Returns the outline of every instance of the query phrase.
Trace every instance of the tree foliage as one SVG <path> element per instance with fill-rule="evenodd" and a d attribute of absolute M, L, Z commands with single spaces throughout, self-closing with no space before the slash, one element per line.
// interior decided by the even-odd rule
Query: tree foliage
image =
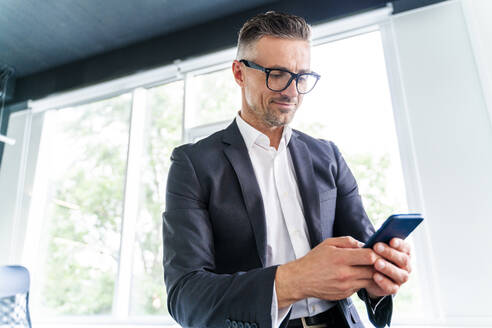
<path fill-rule="evenodd" d="M 58 160 L 65 161 L 65 171 L 54 173 L 50 191 L 51 201 L 48 208 L 47 244 L 44 285 L 41 293 L 44 306 L 55 314 L 73 314 L 82 315 L 111 313 L 115 280 L 119 257 L 119 243 L 123 202 L 123 192 L 126 169 L 126 160 L 129 120 L 130 98 L 126 95 L 62 111 L 56 114 L 57 125 L 54 146 Z"/>

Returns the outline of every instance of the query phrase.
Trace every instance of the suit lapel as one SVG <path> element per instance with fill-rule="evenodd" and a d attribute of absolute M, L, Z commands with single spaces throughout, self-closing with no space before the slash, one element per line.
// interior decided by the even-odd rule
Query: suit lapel
<path fill-rule="evenodd" d="M 224 144 L 225 143 L 230 145 L 224 149 L 225 154 L 230 162 L 238 178 L 248 215 L 254 232 L 256 244 L 262 265 L 265 266 L 267 245 L 266 236 L 266 222 L 263 203 L 260 189 L 256 179 L 254 171 L 246 146 L 234 119 L 234 121 L 225 131 L 223 139 Z"/>
<path fill-rule="evenodd" d="M 315 179 L 312 158 L 306 144 L 298 138 L 297 134 L 294 130 L 288 146 L 290 151 L 296 174 L 299 189 L 304 209 L 304 213 L 311 241 L 311 247 L 313 248 L 322 241 L 320 213 L 320 208 L 319 193 Z"/>

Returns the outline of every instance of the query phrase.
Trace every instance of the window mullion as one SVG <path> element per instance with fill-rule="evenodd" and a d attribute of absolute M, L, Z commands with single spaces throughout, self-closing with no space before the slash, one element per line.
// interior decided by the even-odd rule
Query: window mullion
<path fill-rule="evenodd" d="M 115 290 L 113 306 L 113 313 L 117 319 L 124 319 L 128 317 L 130 305 L 133 256 L 133 247 L 135 243 L 140 181 L 140 175 L 142 162 L 144 130 L 145 124 L 146 94 L 147 90 L 142 88 L 136 88 L 133 93 L 128 152 L 127 161 L 127 171 L 125 184 L 121 239 L 118 276 Z"/>
<path fill-rule="evenodd" d="M 190 111 L 192 107 L 191 105 L 191 101 L 190 96 L 192 94 L 191 89 L 192 78 L 192 74 L 188 73 L 187 72 L 184 76 L 183 80 L 184 84 L 183 88 L 183 101 L 182 124 L 182 143 L 184 143 L 188 142 L 186 138 L 187 134 L 187 125 L 189 123 L 187 119 L 191 113 Z"/>

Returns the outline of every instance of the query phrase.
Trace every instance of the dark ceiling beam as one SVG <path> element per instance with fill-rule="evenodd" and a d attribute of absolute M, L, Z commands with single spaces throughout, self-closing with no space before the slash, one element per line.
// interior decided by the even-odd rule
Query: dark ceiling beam
<path fill-rule="evenodd" d="M 236 44 L 237 33 L 244 22 L 255 14 L 271 10 L 281 11 L 296 14 L 302 16 L 311 24 L 316 24 L 374 9 L 384 7 L 388 0 L 310 0 L 306 1 L 292 0 L 286 0 L 273 3 L 205 23 L 167 35 L 165 35 L 64 65 L 17 79 L 14 97 L 10 103 L 39 99 L 49 95 L 99 83 L 172 63 L 175 59 L 185 59 L 232 47 Z"/>

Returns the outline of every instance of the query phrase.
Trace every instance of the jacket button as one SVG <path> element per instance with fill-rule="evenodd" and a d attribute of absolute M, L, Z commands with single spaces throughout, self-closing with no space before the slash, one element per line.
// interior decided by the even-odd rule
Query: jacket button
<path fill-rule="evenodd" d="M 225 324 L 226 324 L 226 328 L 231 328 L 231 320 L 230 319 L 226 319 Z"/>
<path fill-rule="evenodd" d="M 233 320 L 232 323 L 232 328 L 238 328 L 238 325 L 237 321 Z"/>

